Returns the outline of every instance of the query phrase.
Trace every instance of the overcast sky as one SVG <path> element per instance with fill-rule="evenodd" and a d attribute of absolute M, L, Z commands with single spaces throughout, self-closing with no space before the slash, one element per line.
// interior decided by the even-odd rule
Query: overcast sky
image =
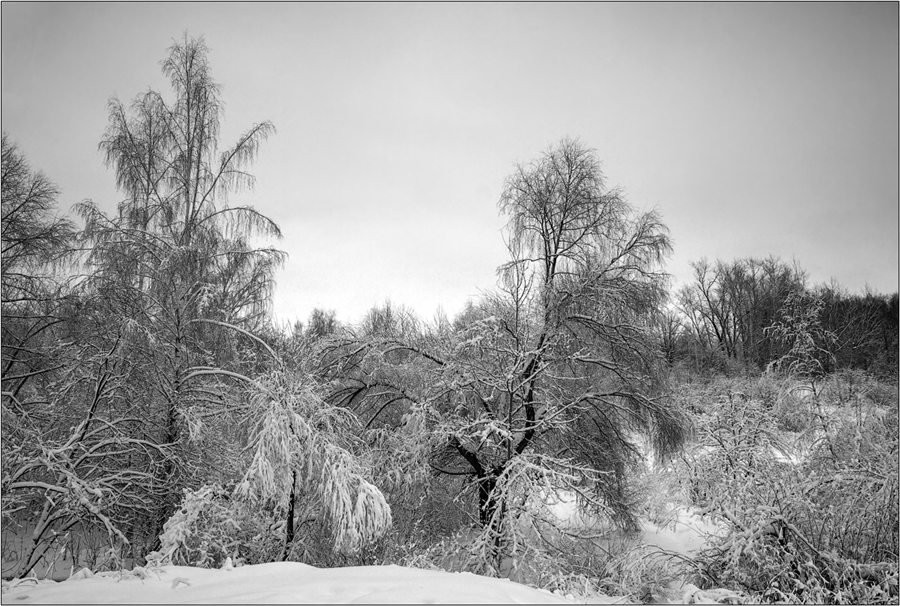
<path fill-rule="evenodd" d="M 213 77 L 221 84 L 225 109 L 220 146 L 226 147 L 255 122 L 271 119 L 279 132 L 263 145 L 254 169 L 256 190 L 242 198 L 280 225 L 290 260 L 279 276 L 274 308 L 279 321 L 305 320 L 314 307 L 334 309 L 341 321 L 356 322 L 369 308 L 389 298 L 431 319 L 439 305 L 452 317 L 468 300 L 495 286 L 495 268 L 506 259 L 497 204 L 505 176 L 567 135 L 598 151 L 609 184 L 623 187 L 632 206 L 660 211 L 676 249 L 666 266 L 678 283 L 690 280 L 690 261 L 774 255 L 799 261 L 815 284 L 834 278 L 851 290 L 897 291 L 898 271 L 898 3 L 500 4 L 3 3 L 2 8 L 2 127 L 33 163 L 62 188 L 61 209 L 89 197 L 111 211 L 120 197 L 96 147 L 107 124 L 107 101 L 114 94 L 127 103 L 149 87 L 172 96 L 158 65 L 181 34 L 206 37 Z"/>

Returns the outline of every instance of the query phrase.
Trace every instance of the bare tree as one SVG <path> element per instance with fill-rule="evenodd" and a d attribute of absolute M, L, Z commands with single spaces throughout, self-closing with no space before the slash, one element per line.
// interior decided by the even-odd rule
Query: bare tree
<path fill-rule="evenodd" d="M 314 308 L 310 314 L 306 331 L 307 336 L 314 338 L 320 338 L 334 333 L 339 327 L 334 310 L 323 310 L 319 308 Z"/>
<path fill-rule="evenodd" d="M 512 259 L 500 268 L 500 288 L 456 322 L 454 331 L 445 326 L 432 330 L 409 323 L 404 330 L 335 342 L 336 401 L 366 416 L 368 429 L 397 426 L 395 450 L 408 453 L 387 463 L 390 469 L 409 474 L 417 460 L 441 475 L 470 477 L 478 505 L 477 520 L 481 526 L 480 554 L 487 570 L 499 571 L 527 550 L 526 526 L 541 530 L 554 523 L 540 507 L 541 496 L 565 489 L 577 494 L 582 507 L 610 516 L 625 526 L 635 527 L 628 490 L 628 466 L 639 461 L 638 437 L 643 433 L 659 455 L 666 456 L 681 443 L 684 417 L 666 400 L 658 369 L 662 360 L 651 328 L 664 296 L 665 275 L 657 268 L 670 245 L 656 214 L 635 215 L 618 190 L 607 189 L 594 152 L 566 139 L 530 164 L 519 166 L 506 183 L 499 207 L 509 218 L 507 242 Z"/>
<path fill-rule="evenodd" d="M 26 575 L 53 548 L 60 550 L 66 546 L 72 534 L 88 535 L 96 529 L 107 536 L 110 544 L 127 544 L 129 527 L 137 517 L 154 514 L 153 503 L 160 495 L 160 489 L 154 480 L 153 468 L 163 465 L 169 454 L 167 448 L 146 437 L 140 429 L 146 420 L 119 412 L 127 408 L 121 405 L 135 392 L 128 388 L 130 363 L 117 342 L 110 350 L 92 354 L 90 343 L 73 352 L 68 365 L 41 393 L 47 399 L 41 403 L 51 419 L 43 421 L 35 415 L 12 419 L 4 417 L 3 506 L 5 523 L 25 536 L 23 548 L 3 575 L 15 577 Z"/>
<path fill-rule="evenodd" d="M 4 575 L 19 576 L 28 573 L 50 549 L 64 547 L 70 530 L 77 526 L 84 533 L 98 526 L 110 536 L 122 536 L 121 519 L 141 514 L 150 494 L 149 473 L 126 468 L 132 460 L 158 461 L 165 455 L 160 447 L 128 433 L 134 419 L 110 413 L 110 401 L 123 395 L 119 390 L 128 365 L 119 358 L 118 340 L 109 351 L 98 351 L 79 329 L 79 313 L 84 311 L 80 294 L 68 278 L 74 227 L 70 221 L 56 214 L 57 187 L 42 173 L 34 172 L 21 152 L 4 134 L 2 142 L 2 389 L 3 430 L 2 435 L 2 510 L 4 527 L 25 537 L 21 552 L 8 559 L 4 543 Z"/>
<path fill-rule="evenodd" d="M 24 412 L 20 396 L 25 384 L 54 369 L 54 340 L 48 333 L 63 320 L 60 308 L 65 296 L 65 281 L 57 269 L 70 252 L 74 228 L 71 222 L 56 215 L 56 201 L 59 189 L 42 173 L 33 171 L 24 156 L 4 132 L 2 139 L 2 252 L 0 263 L 2 302 L 2 379 L 4 403 L 14 404 L 18 412 Z"/>
<path fill-rule="evenodd" d="M 597 483 L 607 491 L 603 495 L 626 522 L 628 508 L 622 490 L 622 457 L 630 445 L 622 428 L 647 431 L 660 456 L 669 453 L 681 440 L 681 419 L 660 397 L 657 367 L 660 358 L 649 329 L 665 296 L 665 276 L 658 267 L 670 247 L 665 229 L 654 212 L 635 215 L 619 190 L 607 188 L 595 153 L 574 140 L 564 140 L 529 165 L 520 167 L 507 181 L 500 207 L 509 217 L 509 245 L 513 258 L 502 270 L 508 286 L 534 284 L 538 297 L 522 296 L 536 311 L 526 343 L 527 359 L 520 375 L 520 394 L 526 419 L 539 429 L 539 419 L 571 416 L 583 432 L 600 431 L 599 448 L 585 448 L 587 441 L 561 431 L 561 444 L 600 471 L 616 473 L 616 481 Z M 535 434 L 527 425 L 515 452 L 522 452 Z"/>
<path fill-rule="evenodd" d="M 701 367 L 709 367 L 728 360 L 741 365 L 746 364 L 762 369 L 782 354 L 780 345 L 766 334 L 765 329 L 778 319 L 778 311 L 788 295 L 796 290 L 805 288 L 806 274 L 798 267 L 789 265 L 774 256 L 763 259 L 750 258 L 733 260 L 730 264 L 719 260 L 713 263 L 705 259 L 692 263 L 695 281 L 682 287 L 677 296 L 678 307 L 689 323 L 691 335 L 702 358 Z"/>

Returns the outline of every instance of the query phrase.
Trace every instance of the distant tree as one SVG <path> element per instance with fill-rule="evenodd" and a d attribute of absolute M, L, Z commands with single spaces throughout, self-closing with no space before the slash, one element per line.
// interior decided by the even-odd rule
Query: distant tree
<path fill-rule="evenodd" d="M 420 323 L 418 318 L 408 309 L 402 306 L 395 306 L 390 300 L 386 300 L 382 306 L 373 306 L 365 315 L 359 325 L 359 331 L 362 335 L 371 336 L 396 336 L 415 332 L 418 328 Z"/>
<path fill-rule="evenodd" d="M 460 331 L 470 326 L 473 322 L 484 318 L 485 311 L 481 305 L 477 306 L 471 299 L 466 302 L 464 307 L 454 318 L 452 324 L 453 331 Z"/>
<path fill-rule="evenodd" d="M 310 314 L 305 334 L 313 338 L 321 338 L 332 334 L 339 328 L 339 323 L 337 322 L 334 310 L 325 311 L 316 307 Z"/>
<path fill-rule="evenodd" d="M 668 365 L 673 366 L 678 360 L 687 356 L 686 333 L 683 316 L 673 309 L 665 309 L 657 318 L 657 328 L 659 340 L 659 346 Z"/>
<path fill-rule="evenodd" d="M 835 335 L 822 327 L 821 316 L 823 305 L 821 297 L 807 291 L 798 291 L 790 294 L 786 299 L 780 311 L 780 319 L 766 330 L 776 339 L 784 343 L 790 350 L 776 362 L 788 371 L 813 380 L 822 376 L 833 357 L 831 350 L 836 340 Z"/>
<path fill-rule="evenodd" d="M 719 261 L 712 263 L 705 259 L 693 263 L 694 281 L 681 288 L 677 295 L 678 308 L 685 318 L 696 347 L 699 368 L 715 368 L 725 370 L 725 360 L 741 367 L 745 365 L 761 369 L 784 353 L 765 331 L 778 317 L 779 310 L 790 293 L 805 288 L 806 274 L 799 267 L 789 265 L 774 256 L 764 259 L 738 259 L 730 263 Z"/>
<path fill-rule="evenodd" d="M 301 338 L 304 332 L 304 326 L 302 322 L 298 318 L 293 324 L 290 331 L 291 338 L 297 339 Z"/>
<path fill-rule="evenodd" d="M 864 370 L 886 377 L 895 377 L 898 370 L 898 293 L 888 296 L 870 292 L 859 294 L 850 293 L 833 280 L 829 285 L 822 286 L 816 290 L 822 301 L 821 319 L 822 327 L 836 335 L 832 350 L 834 368 L 843 368 Z M 825 369 L 832 370 L 830 365 Z"/>
<path fill-rule="evenodd" d="M 823 328 L 836 336 L 829 349 L 833 355 L 820 360 L 824 373 L 841 368 L 854 368 L 891 376 L 896 365 L 896 315 L 890 312 L 891 298 L 868 292 L 862 295 L 850 294 L 836 282 L 815 288 L 808 286 L 806 272 L 796 263 L 790 264 L 771 256 L 764 259 L 751 258 L 711 262 L 705 259 L 692 263 L 694 279 L 679 290 L 675 298 L 678 310 L 685 323 L 685 336 L 692 341 L 691 354 L 696 370 L 739 368 L 765 369 L 769 364 L 783 359 L 792 348 L 788 341 L 777 339 L 767 328 L 783 320 L 783 308 L 791 297 L 801 293 L 821 299 L 820 320 Z"/>

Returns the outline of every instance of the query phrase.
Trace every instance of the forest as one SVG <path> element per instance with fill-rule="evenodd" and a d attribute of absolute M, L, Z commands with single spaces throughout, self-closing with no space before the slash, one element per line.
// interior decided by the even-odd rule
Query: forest
<path fill-rule="evenodd" d="M 94 572 L 170 563 L 200 567 L 294 561 L 324 568 L 394 564 L 501 577 L 586 599 L 599 593 L 652 602 L 675 577 L 704 588 L 725 588 L 747 603 L 898 603 L 898 317 L 898 293 L 850 292 L 837 283 L 812 285 L 800 263 L 777 258 L 697 259 L 691 282 L 674 289 L 664 263 L 673 245 L 657 212 L 639 212 L 605 179 L 597 153 L 578 139 L 565 138 L 498 178 L 508 260 L 497 270 L 497 285 L 454 316 L 424 320 L 398 302 L 385 301 L 354 325 L 341 324 L 331 310 L 316 309 L 304 323 L 278 327 L 272 320 L 272 297 L 283 258 L 280 227 L 250 206 L 229 205 L 229 195 L 253 187 L 252 164 L 276 126 L 266 121 L 251 125 L 234 143 L 218 141 L 223 104 L 202 39 L 185 39 L 172 45 L 160 66 L 172 89 L 109 102 L 107 130 L 98 134 L 99 148 L 122 197 L 113 213 L 87 199 L 64 214 L 52 178 L 33 166 L 4 131 L 2 145 L 2 578 L 34 576 L 65 552 Z M 693 556 L 654 551 L 630 541 L 646 519 L 663 526 L 688 509 L 722 528 Z M 575 504 L 581 524 L 555 516 L 551 505 L 566 497 Z"/>

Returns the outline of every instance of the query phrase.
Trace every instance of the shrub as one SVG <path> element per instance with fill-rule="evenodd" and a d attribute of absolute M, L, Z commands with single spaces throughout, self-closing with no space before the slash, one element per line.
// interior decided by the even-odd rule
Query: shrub
<path fill-rule="evenodd" d="M 806 459 L 794 464 L 779 461 L 771 448 L 780 441 L 777 409 L 770 415 L 763 403 L 751 397 L 738 402 L 732 392 L 722 394 L 700 419 L 692 458 L 685 459 L 695 502 L 704 505 L 704 511 L 727 524 L 727 535 L 713 540 L 697 557 L 697 582 L 709 586 L 726 586 L 754 594 L 761 601 L 810 601 L 822 603 L 867 603 L 896 602 L 898 573 L 898 446 L 895 409 L 877 406 L 866 394 L 876 391 L 867 378 L 830 377 L 803 407 L 815 420 L 804 428 L 812 443 Z M 796 427 L 802 428 L 806 419 L 802 416 Z M 787 393 L 780 400 L 791 402 Z"/>
<path fill-rule="evenodd" d="M 219 485 L 206 485 L 194 491 L 185 489 L 182 503 L 165 524 L 160 540 L 160 549 L 147 555 L 147 563 L 165 564 L 169 563 L 207 568 L 219 568 L 229 556 L 237 563 L 253 564 L 272 561 L 278 558 L 283 547 L 283 522 L 276 522 L 271 514 L 256 509 L 252 510 L 243 503 L 231 500 L 228 493 Z"/>

